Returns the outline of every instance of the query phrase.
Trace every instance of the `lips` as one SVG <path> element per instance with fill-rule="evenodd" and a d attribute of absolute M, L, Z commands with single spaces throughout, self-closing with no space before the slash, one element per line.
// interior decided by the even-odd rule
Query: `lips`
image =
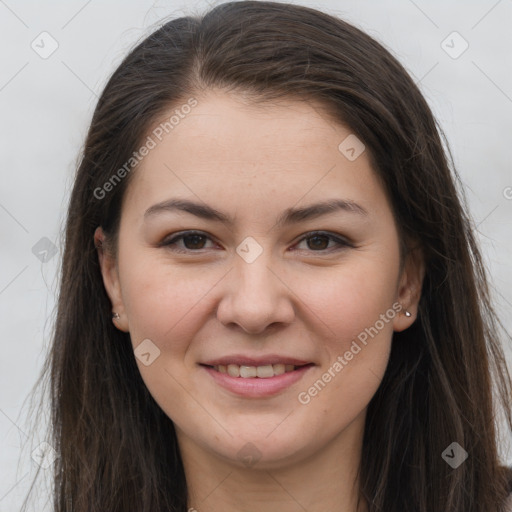
<path fill-rule="evenodd" d="M 271 355 L 256 357 L 250 357 L 239 355 L 233 355 L 211 360 L 200 364 L 213 379 L 216 383 L 232 392 L 249 397 L 262 397 L 276 394 L 300 380 L 307 371 L 316 364 L 287 356 Z"/>

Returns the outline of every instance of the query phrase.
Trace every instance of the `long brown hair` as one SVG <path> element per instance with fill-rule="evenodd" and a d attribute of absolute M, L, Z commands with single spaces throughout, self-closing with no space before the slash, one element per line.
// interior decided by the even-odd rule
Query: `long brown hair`
<path fill-rule="evenodd" d="M 167 22 L 133 49 L 110 78 L 97 104 L 74 181 L 67 218 L 57 316 L 46 369 L 51 389 L 52 443 L 59 456 L 54 465 L 54 512 L 127 512 L 186 511 L 187 488 L 173 424 L 152 398 L 141 379 L 128 334 L 115 329 L 110 319 L 111 305 L 104 288 L 93 237 L 96 226 L 102 226 L 115 252 L 123 196 L 136 167 L 99 198 L 98 192 L 145 141 L 152 126 L 174 107 L 213 88 L 240 92 L 255 102 L 288 97 L 323 103 L 334 120 L 348 125 L 367 146 L 375 170 L 389 197 L 404 246 L 406 240 L 418 240 L 425 258 L 426 268 L 417 321 L 407 330 L 394 334 L 389 364 L 381 385 L 368 407 L 360 472 L 362 493 L 369 505 L 369 512 L 502 512 L 505 497 L 511 488 L 511 475 L 500 463 L 495 419 L 500 411 L 512 431 L 511 383 L 500 343 L 500 334 L 507 336 L 492 307 L 487 279 L 460 183 L 449 153 L 443 149 L 444 137 L 418 87 L 395 58 L 379 43 L 347 22 L 310 8 L 261 0 L 223 3 L 202 16 L 184 17 Z M 450 468 L 441 455 L 452 442 L 458 442 L 470 455 L 457 469 Z"/>

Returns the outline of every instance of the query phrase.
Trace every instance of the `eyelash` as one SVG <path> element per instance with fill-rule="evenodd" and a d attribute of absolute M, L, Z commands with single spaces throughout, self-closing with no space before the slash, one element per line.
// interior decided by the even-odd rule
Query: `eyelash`
<path fill-rule="evenodd" d="M 353 248 L 354 246 L 346 240 L 328 232 L 318 231 L 314 231 L 309 233 L 298 241 L 297 244 L 298 244 L 305 240 L 308 240 L 317 236 L 321 236 L 326 237 L 338 244 L 338 247 L 333 249 L 310 250 L 309 252 L 318 253 L 334 252 L 349 248 Z M 175 248 L 177 241 L 181 240 L 188 236 L 197 235 L 204 237 L 211 240 L 211 237 L 200 231 L 187 231 L 179 234 L 166 241 L 161 242 L 161 246 L 168 248 L 174 252 L 181 253 L 197 253 L 205 249 L 186 249 L 184 250 Z"/>

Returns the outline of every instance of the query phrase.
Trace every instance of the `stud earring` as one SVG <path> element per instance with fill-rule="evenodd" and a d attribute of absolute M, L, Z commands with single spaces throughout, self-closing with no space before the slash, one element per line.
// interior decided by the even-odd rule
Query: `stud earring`
<path fill-rule="evenodd" d="M 120 316 L 117 312 L 113 312 L 112 314 L 112 318 L 115 319 L 119 319 L 120 317 Z"/>
<path fill-rule="evenodd" d="M 412 316 L 410 312 L 407 310 L 406 310 L 404 314 L 405 314 L 406 317 L 410 317 Z"/>

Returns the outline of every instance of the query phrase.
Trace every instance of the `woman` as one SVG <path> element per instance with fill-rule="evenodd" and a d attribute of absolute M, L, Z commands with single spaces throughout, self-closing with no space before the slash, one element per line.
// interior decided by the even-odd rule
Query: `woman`
<path fill-rule="evenodd" d="M 380 44 L 348 23 L 309 8 L 277 3 L 244 1 L 219 5 L 201 18 L 186 17 L 168 22 L 142 42 L 124 60 L 108 82 L 96 108 L 70 200 L 57 321 L 50 360 L 54 444 L 59 456 L 55 464 L 55 511 L 243 511 L 424 512 L 503 512 L 511 509 L 512 474 L 500 461 L 495 416 L 499 410 L 512 430 L 510 380 L 500 345 L 499 324 L 490 303 L 485 272 L 464 205 L 458 178 L 443 150 L 438 127 L 426 102 L 405 70 Z"/>

